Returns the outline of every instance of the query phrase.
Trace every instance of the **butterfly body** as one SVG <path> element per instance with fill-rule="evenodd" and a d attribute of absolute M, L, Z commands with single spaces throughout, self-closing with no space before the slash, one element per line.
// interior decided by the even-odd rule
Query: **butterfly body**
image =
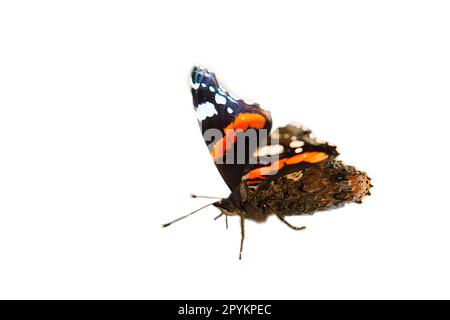
<path fill-rule="evenodd" d="M 271 215 L 293 216 L 298 215 L 310 215 L 316 212 L 331 209 L 352 202 L 361 202 L 364 196 L 368 194 L 370 189 L 370 179 L 367 174 L 336 160 L 332 160 L 316 166 L 307 167 L 302 170 L 279 176 L 260 189 L 252 190 L 252 186 L 245 181 L 240 184 L 239 188 L 232 192 L 229 197 L 213 204 L 227 215 L 243 215 L 245 219 L 263 222 Z"/>

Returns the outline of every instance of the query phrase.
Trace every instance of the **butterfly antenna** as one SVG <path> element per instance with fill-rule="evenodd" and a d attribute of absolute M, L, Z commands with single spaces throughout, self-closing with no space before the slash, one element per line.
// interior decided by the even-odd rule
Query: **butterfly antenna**
<path fill-rule="evenodd" d="M 186 215 L 180 217 L 168 223 L 162 224 L 163 229 L 164 228 L 169 226 L 174 223 L 179 221 L 190 216 L 199 211 L 215 203 L 215 202 L 211 203 L 210 203 L 201 207 Z"/>
<path fill-rule="evenodd" d="M 199 195 L 193 194 L 191 192 L 190 197 L 193 198 L 198 198 L 213 199 L 219 199 L 221 200 L 225 198 L 210 196 Z"/>

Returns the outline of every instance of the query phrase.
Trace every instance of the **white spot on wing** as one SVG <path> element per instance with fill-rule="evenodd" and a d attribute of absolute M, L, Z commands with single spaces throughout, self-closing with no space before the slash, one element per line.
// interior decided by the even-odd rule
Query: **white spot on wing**
<path fill-rule="evenodd" d="M 201 83 L 201 86 L 205 88 L 206 86 L 206 84 L 205 83 Z"/>
<path fill-rule="evenodd" d="M 214 87 L 210 86 L 209 85 L 209 89 L 211 92 L 215 92 L 215 91 Z"/>
<path fill-rule="evenodd" d="M 305 143 L 302 141 L 297 140 L 293 141 L 290 141 L 292 142 L 288 145 L 292 148 L 299 148 L 303 146 L 304 146 Z"/>
<path fill-rule="evenodd" d="M 191 87 L 195 90 L 197 90 L 199 88 L 200 84 L 198 83 L 191 83 Z"/>
<path fill-rule="evenodd" d="M 227 111 L 228 113 L 232 114 L 233 112 L 233 110 L 229 107 L 228 106 Z"/>
<path fill-rule="evenodd" d="M 298 181 L 302 178 L 303 174 L 300 170 L 299 172 L 294 172 L 288 175 L 286 175 L 286 178 L 290 180 L 297 181 Z"/>
<path fill-rule="evenodd" d="M 304 150 L 301 148 L 296 148 L 295 151 L 295 153 L 300 153 Z"/>
<path fill-rule="evenodd" d="M 204 120 L 208 117 L 212 117 L 213 115 L 217 115 L 218 113 L 215 107 L 215 105 L 209 102 L 205 102 L 205 103 L 198 105 L 197 109 L 196 110 L 196 115 L 199 121 L 203 121 Z"/>
<path fill-rule="evenodd" d="M 260 157 L 271 156 L 275 155 L 280 154 L 284 151 L 284 147 L 281 145 L 266 145 L 268 146 L 264 146 L 256 150 L 253 155 L 255 156 L 253 157 Z"/>
<path fill-rule="evenodd" d="M 220 104 L 225 105 L 226 103 L 226 98 L 223 96 L 219 94 L 216 94 L 215 96 L 215 100 L 217 104 Z"/>

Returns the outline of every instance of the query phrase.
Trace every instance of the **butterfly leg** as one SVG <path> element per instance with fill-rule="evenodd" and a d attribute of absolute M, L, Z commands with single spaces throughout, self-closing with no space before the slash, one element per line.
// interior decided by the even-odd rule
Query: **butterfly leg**
<path fill-rule="evenodd" d="M 293 229 L 298 231 L 306 229 L 305 225 L 300 227 L 294 226 L 287 221 L 285 219 L 284 215 L 278 213 L 277 216 L 279 219 L 289 227 Z"/>
<path fill-rule="evenodd" d="M 225 214 L 225 216 L 226 228 L 228 231 L 228 215 Z M 223 215 L 224 215 L 223 211 L 222 213 L 219 214 L 219 215 L 214 218 L 214 220 L 216 220 L 222 216 Z"/>
<path fill-rule="evenodd" d="M 243 246 L 245 235 L 244 221 L 245 219 L 243 214 L 240 215 L 241 234 L 241 240 L 240 247 L 239 260 L 241 260 L 242 256 Z"/>

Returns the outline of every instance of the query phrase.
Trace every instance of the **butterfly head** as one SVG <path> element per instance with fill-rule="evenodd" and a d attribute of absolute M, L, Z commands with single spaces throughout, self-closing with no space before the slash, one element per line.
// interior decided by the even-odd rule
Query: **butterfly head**
<path fill-rule="evenodd" d="M 226 198 L 214 203 L 213 206 L 217 207 L 222 213 L 228 216 L 236 215 L 240 214 L 242 210 L 240 208 L 242 207 L 239 202 L 239 200 L 232 196 L 235 195 L 232 193 L 229 198 Z"/>

